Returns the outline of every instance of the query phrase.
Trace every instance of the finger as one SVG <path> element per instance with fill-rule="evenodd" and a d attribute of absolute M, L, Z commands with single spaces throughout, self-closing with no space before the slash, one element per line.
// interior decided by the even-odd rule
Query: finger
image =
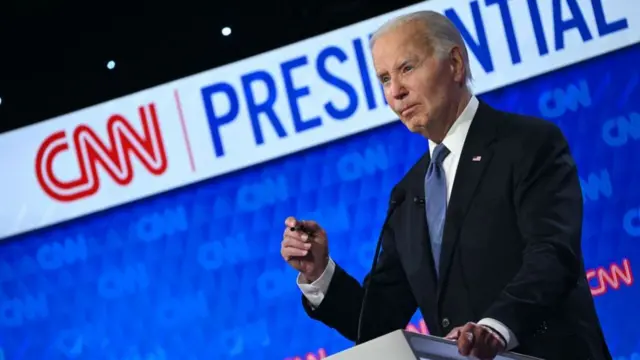
<path fill-rule="evenodd" d="M 283 234 L 283 238 L 286 237 L 291 237 L 298 240 L 302 241 L 307 242 L 313 237 L 311 236 L 305 232 L 301 231 L 293 230 L 290 228 L 286 228 Z"/>
<path fill-rule="evenodd" d="M 457 340 L 457 343 L 460 354 L 464 356 L 469 356 L 476 340 L 473 333 L 475 327 L 475 323 L 467 323 L 460 331 L 460 335 Z"/>
<path fill-rule="evenodd" d="M 281 254 L 286 261 L 288 261 L 295 257 L 302 257 L 307 255 L 308 251 L 307 250 L 303 250 L 291 247 L 286 247 L 281 250 Z"/>
<path fill-rule="evenodd" d="M 286 235 L 288 236 L 285 236 L 282 242 L 282 247 L 291 247 L 303 250 L 309 250 L 313 244 L 309 242 L 305 242 L 297 237 L 290 236 Z"/>
<path fill-rule="evenodd" d="M 291 216 L 290 216 L 285 219 L 285 224 L 288 228 L 292 228 L 296 226 L 298 222 L 295 217 Z"/>
<path fill-rule="evenodd" d="M 458 339 L 458 338 L 460 335 L 460 331 L 461 327 L 456 327 L 445 336 L 445 339 L 454 340 Z"/>
<path fill-rule="evenodd" d="M 302 241 L 306 241 L 310 240 L 313 236 L 313 232 L 306 228 L 302 225 L 301 221 L 295 221 L 295 226 L 291 227 L 286 227 L 284 231 L 283 236 L 290 235 L 300 238 Z M 289 222 L 290 224 L 294 224 L 293 222 Z"/>

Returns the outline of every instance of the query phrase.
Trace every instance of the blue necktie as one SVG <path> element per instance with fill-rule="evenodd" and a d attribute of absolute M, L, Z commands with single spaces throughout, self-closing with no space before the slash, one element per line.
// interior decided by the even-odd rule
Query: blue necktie
<path fill-rule="evenodd" d="M 439 275 L 439 268 L 440 256 L 447 205 L 447 193 L 446 176 L 442 164 L 443 161 L 450 152 L 442 143 L 436 146 L 433 152 L 432 158 L 428 168 L 425 180 L 426 214 L 429 231 L 431 247 L 434 260 L 435 270 L 438 277 Z"/>

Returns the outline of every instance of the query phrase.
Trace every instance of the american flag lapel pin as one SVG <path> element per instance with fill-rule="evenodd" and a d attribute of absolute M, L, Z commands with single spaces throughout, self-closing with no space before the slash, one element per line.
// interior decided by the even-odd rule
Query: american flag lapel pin
<path fill-rule="evenodd" d="M 479 156 L 474 156 L 473 158 L 472 156 L 472 161 L 477 162 L 481 161 L 481 158 L 483 157 Z"/>

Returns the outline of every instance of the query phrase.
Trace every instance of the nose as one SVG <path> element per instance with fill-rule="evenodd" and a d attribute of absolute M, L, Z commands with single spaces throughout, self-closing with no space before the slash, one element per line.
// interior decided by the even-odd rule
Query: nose
<path fill-rule="evenodd" d="M 392 81 L 389 89 L 391 97 L 396 100 L 402 100 L 407 97 L 408 93 L 408 90 L 404 87 L 402 83 L 398 81 Z"/>

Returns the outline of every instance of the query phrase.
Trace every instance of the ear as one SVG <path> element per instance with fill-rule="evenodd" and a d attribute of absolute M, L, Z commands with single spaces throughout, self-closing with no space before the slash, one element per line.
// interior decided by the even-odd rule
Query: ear
<path fill-rule="evenodd" d="M 464 85 L 466 77 L 466 71 L 465 64 L 461 49 L 457 44 L 451 50 L 449 54 L 450 66 L 454 81 L 457 83 Z"/>

